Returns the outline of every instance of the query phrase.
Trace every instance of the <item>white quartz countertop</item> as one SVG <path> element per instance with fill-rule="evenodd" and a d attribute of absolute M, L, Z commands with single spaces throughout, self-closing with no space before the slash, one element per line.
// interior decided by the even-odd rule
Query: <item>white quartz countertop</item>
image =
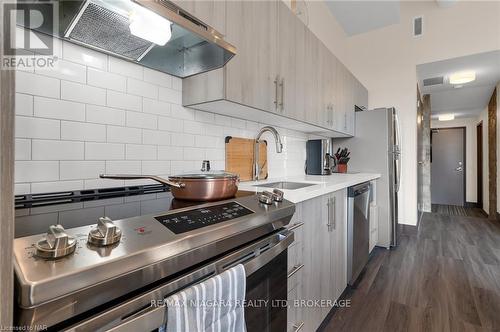
<path fill-rule="evenodd" d="M 294 176 L 268 179 L 264 180 L 247 182 L 241 182 L 238 189 L 243 190 L 259 192 L 266 190 L 272 191 L 273 187 L 262 187 L 258 185 L 277 182 L 289 182 L 308 183 L 313 185 L 298 189 L 291 190 L 278 188 L 285 193 L 284 198 L 294 203 L 298 203 L 310 199 L 327 194 L 364 182 L 374 180 L 380 178 L 381 174 L 371 173 L 356 173 L 348 174 L 335 173 L 327 176 L 304 175 L 302 176 Z"/>

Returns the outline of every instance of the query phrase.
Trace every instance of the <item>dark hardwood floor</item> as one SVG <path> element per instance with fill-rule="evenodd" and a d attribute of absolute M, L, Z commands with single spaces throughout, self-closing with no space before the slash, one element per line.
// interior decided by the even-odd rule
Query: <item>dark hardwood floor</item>
<path fill-rule="evenodd" d="M 351 300 L 351 308 L 338 308 L 322 331 L 485 331 L 500 331 L 500 224 L 484 218 L 480 218 L 432 213 L 424 213 L 418 233 L 414 236 L 403 235 L 399 246 L 396 250 L 375 249 L 357 288 L 347 292 L 346 298 Z"/>
<path fill-rule="evenodd" d="M 479 208 L 474 208 L 459 206 L 452 205 L 448 205 L 432 204 L 432 212 L 435 213 L 453 216 L 462 216 L 477 217 L 481 218 L 482 217 L 486 218 L 487 214 L 483 210 Z"/>

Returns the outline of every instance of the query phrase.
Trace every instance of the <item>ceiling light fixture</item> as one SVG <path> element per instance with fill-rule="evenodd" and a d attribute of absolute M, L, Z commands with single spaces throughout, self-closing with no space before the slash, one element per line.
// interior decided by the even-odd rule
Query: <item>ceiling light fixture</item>
<path fill-rule="evenodd" d="M 455 73 L 449 76 L 449 83 L 452 84 L 463 84 L 471 82 L 475 80 L 476 78 L 476 73 L 473 71 L 465 71 L 461 72 Z"/>
<path fill-rule="evenodd" d="M 129 18 L 130 24 L 129 26 L 131 34 L 135 36 L 161 46 L 165 45 L 171 39 L 171 22 L 150 10 L 136 4 L 133 4 L 133 8 L 129 13 Z"/>
<path fill-rule="evenodd" d="M 439 122 L 440 121 L 450 121 L 455 119 L 455 115 L 453 114 L 440 114 L 442 115 L 438 115 Z"/>

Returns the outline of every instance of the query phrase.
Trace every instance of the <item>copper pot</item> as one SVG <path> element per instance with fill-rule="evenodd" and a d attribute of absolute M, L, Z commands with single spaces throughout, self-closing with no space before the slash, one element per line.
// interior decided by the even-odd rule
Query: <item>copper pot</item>
<path fill-rule="evenodd" d="M 221 172 L 203 172 L 201 173 L 196 173 L 171 176 L 167 179 L 152 175 L 104 174 L 99 175 L 102 178 L 126 180 L 137 179 L 150 179 L 169 186 L 172 194 L 177 199 L 196 201 L 212 201 L 221 200 L 233 197 L 237 193 L 239 181 L 239 176 L 233 173 Z"/>

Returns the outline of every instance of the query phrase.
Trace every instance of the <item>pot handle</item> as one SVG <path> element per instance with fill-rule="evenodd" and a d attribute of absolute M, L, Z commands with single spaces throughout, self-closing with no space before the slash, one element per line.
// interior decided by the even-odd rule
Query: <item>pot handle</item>
<path fill-rule="evenodd" d="M 164 178 L 152 175 L 141 175 L 119 174 L 100 174 L 99 176 L 100 178 L 113 179 L 122 180 L 143 179 L 150 179 L 159 182 L 159 183 L 173 187 L 180 188 L 184 188 L 186 184 L 178 182 L 173 182 Z"/>

